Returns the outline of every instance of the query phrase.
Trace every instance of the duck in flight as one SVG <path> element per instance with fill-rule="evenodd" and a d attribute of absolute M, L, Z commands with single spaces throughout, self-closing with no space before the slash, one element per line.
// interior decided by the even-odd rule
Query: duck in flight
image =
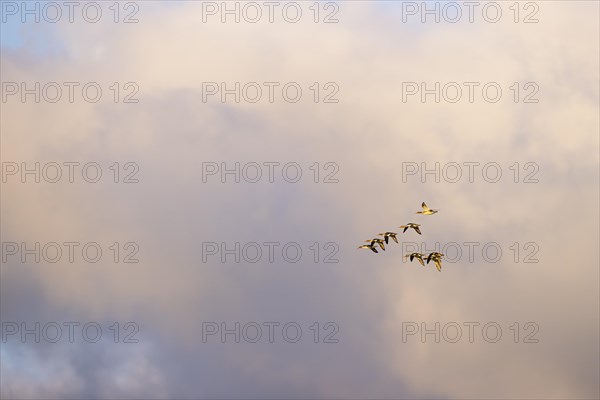
<path fill-rule="evenodd" d="M 422 203 L 422 209 L 424 210 L 416 212 L 417 214 L 430 215 L 431 215 L 438 212 L 440 210 L 435 210 L 431 209 L 427 206 L 425 202 Z"/>
<path fill-rule="evenodd" d="M 428 265 L 430 261 L 434 261 L 435 265 L 439 272 L 441 272 L 442 266 L 441 264 L 444 254 L 437 252 L 433 252 L 428 255 L 427 260 Z"/>
<path fill-rule="evenodd" d="M 378 251 L 374 246 L 373 244 L 368 244 L 370 245 L 363 245 L 358 247 L 358 249 L 363 249 L 361 248 L 368 249 L 369 249 L 375 253 L 378 253 Z"/>
<path fill-rule="evenodd" d="M 413 253 L 405 255 L 405 258 L 409 258 L 411 262 L 416 258 L 420 263 L 423 266 L 425 266 L 423 259 L 424 254 L 420 253 Z"/>
<path fill-rule="evenodd" d="M 380 249 L 385 250 L 384 242 L 383 240 L 378 238 L 374 238 L 374 239 L 365 240 L 365 242 L 370 242 L 370 245 L 373 246 L 376 244 L 377 244 L 382 248 Z"/>
<path fill-rule="evenodd" d="M 396 243 L 398 243 L 397 236 L 396 238 L 397 233 L 393 232 L 385 232 L 383 233 L 379 233 L 378 235 L 384 236 L 385 243 L 388 244 L 389 242 L 389 240 L 390 236 Z"/>
<path fill-rule="evenodd" d="M 403 228 L 403 232 L 405 232 L 410 228 L 414 229 L 417 233 L 421 235 L 421 232 L 419 228 L 420 224 L 413 223 L 409 223 L 406 225 L 401 226 L 398 228 Z"/>

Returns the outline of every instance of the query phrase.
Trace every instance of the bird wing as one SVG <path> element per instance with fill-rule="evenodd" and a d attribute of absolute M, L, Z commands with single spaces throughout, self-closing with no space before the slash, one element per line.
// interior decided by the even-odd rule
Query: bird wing
<path fill-rule="evenodd" d="M 442 268 L 441 265 L 441 261 L 439 259 L 435 259 L 435 263 L 436 267 L 437 268 L 440 273 Z"/>
<path fill-rule="evenodd" d="M 421 232 L 418 226 L 415 226 L 414 228 L 417 233 L 420 234 L 421 234 Z"/>
<path fill-rule="evenodd" d="M 423 202 L 422 205 L 423 210 L 427 211 L 428 209 L 429 211 L 429 207 L 427 206 L 425 202 Z"/>

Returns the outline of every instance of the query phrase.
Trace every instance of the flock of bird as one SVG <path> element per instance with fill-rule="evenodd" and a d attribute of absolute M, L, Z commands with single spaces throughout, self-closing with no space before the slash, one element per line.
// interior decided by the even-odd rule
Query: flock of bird
<path fill-rule="evenodd" d="M 378 253 L 378 247 L 385 252 L 385 244 L 389 244 L 389 239 L 391 238 L 397 243 L 399 243 L 397 237 L 398 233 L 389 231 L 387 232 L 379 233 L 378 236 L 383 236 L 383 238 L 375 238 L 364 241 L 370 244 L 368 244 L 359 246 L 358 249 L 369 249 L 375 253 Z M 444 254 L 437 252 L 433 252 L 427 255 L 420 253 L 411 253 L 404 256 L 405 258 L 409 258 L 411 262 L 416 258 L 422 266 L 426 266 L 424 260 L 426 260 L 428 265 L 430 261 L 433 261 L 438 271 L 441 272 L 442 264 L 442 258 Z M 402 228 L 404 233 L 409 229 L 413 229 L 420 235 L 422 234 L 420 230 L 420 224 L 413 223 L 409 223 L 398 227 Z M 430 209 L 424 201 L 422 204 L 422 211 L 415 212 L 416 214 L 429 215 L 436 214 L 439 210 Z"/>

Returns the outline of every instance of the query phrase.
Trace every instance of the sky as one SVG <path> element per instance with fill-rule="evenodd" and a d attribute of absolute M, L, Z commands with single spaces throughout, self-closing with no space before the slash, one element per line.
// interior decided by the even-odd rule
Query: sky
<path fill-rule="evenodd" d="M 276 2 L 269 23 L 269 7 L 262 2 L 147 1 L 78 3 L 70 23 L 66 6 L 59 2 L 61 19 L 49 5 L 39 1 L 40 22 L 22 12 L 23 3 L 2 1 L 0 132 L 1 181 L 0 354 L 0 396 L 7 399 L 248 398 L 376 398 L 591 399 L 600 397 L 599 264 L 600 71 L 598 2 L 588 1 L 480 2 L 470 23 L 465 2 L 427 2 L 441 14 L 423 14 L 423 2 Z M 442 271 L 404 259 L 405 253 L 443 251 Z M 357 246 L 385 231 L 398 232 L 399 243 L 390 242 L 376 254 Z M 410 222 L 421 224 L 422 235 L 398 227 Z M 424 200 L 437 214 L 417 216 Z M 239 22 L 222 7 L 239 8 Z"/>

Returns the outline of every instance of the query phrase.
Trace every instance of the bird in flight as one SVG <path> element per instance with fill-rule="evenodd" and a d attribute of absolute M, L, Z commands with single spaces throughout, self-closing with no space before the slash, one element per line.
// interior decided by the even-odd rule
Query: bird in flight
<path fill-rule="evenodd" d="M 378 238 L 374 238 L 374 239 L 365 240 L 365 242 L 370 242 L 370 245 L 373 246 L 376 244 L 377 244 L 382 248 L 380 249 L 385 250 L 384 242 L 383 240 Z"/>
<path fill-rule="evenodd" d="M 405 232 L 410 228 L 414 229 L 417 233 L 421 235 L 421 232 L 419 228 L 420 224 L 413 223 L 409 223 L 406 225 L 401 226 L 398 228 L 403 228 L 403 232 Z"/>
<path fill-rule="evenodd" d="M 358 249 L 363 249 L 361 248 L 368 249 L 369 249 L 375 253 L 378 253 L 378 250 L 373 246 L 375 245 L 370 244 L 368 245 L 363 245 L 358 247 Z"/>
<path fill-rule="evenodd" d="M 405 258 L 409 258 L 411 262 L 416 258 L 420 263 L 423 266 L 425 266 L 423 259 L 424 254 L 420 253 L 413 253 L 405 255 Z"/>
<path fill-rule="evenodd" d="M 398 233 L 388 231 L 377 234 L 383 238 L 376 238 L 365 240 L 365 244 L 358 247 L 358 249 L 368 249 L 375 253 L 379 253 L 378 247 L 385 252 L 385 244 L 390 244 L 390 237 L 395 243 L 400 243 L 397 237 Z M 423 266 L 425 266 L 425 260 L 428 264 L 432 261 L 440 273 L 442 269 L 442 260 L 444 254 L 437 252 L 430 252 L 427 256 L 422 253 L 415 252 L 404 255 L 404 258 L 409 258 L 411 263 L 415 258 Z M 420 228 L 421 225 L 416 223 L 408 223 L 405 225 L 399 226 L 404 234 L 409 229 L 414 229 L 417 234 L 422 235 Z M 422 211 L 415 212 L 418 214 L 431 215 L 436 213 L 440 210 L 434 209 L 430 209 L 425 202 L 421 203 Z"/>
<path fill-rule="evenodd" d="M 428 265 L 430 261 L 434 261 L 435 265 L 439 272 L 441 272 L 442 266 L 441 264 L 442 260 L 441 258 L 445 255 L 444 254 L 437 252 L 433 252 L 428 255 L 427 260 Z"/>
<path fill-rule="evenodd" d="M 385 243 L 388 244 L 389 242 L 389 240 L 390 236 L 396 243 L 398 243 L 397 236 L 396 238 L 397 233 L 393 232 L 385 232 L 383 233 L 379 233 L 378 235 L 384 236 Z"/>
<path fill-rule="evenodd" d="M 440 210 L 435 210 L 431 209 L 427 206 L 425 202 L 422 203 L 422 209 L 424 210 L 416 212 L 417 214 L 430 215 L 431 215 L 438 212 Z"/>

